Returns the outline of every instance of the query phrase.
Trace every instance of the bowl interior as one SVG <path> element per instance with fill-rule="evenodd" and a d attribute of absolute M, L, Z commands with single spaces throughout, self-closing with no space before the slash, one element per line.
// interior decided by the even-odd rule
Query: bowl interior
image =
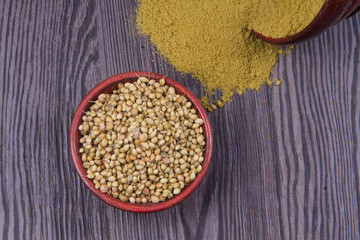
<path fill-rule="evenodd" d="M 319 12 L 315 17 L 304 29 L 297 33 L 293 35 L 279 38 L 273 38 L 265 36 L 258 32 L 252 31 L 256 36 L 260 38 L 264 41 L 272 44 L 281 45 L 295 44 L 301 42 L 308 40 L 320 34 L 338 22 L 349 16 L 360 4 L 360 0 L 326 0 L 323 5 Z"/>
<path fill-rule="evenodd" d="M 70 131 L 70 149 L 73 162 L 76 170 L 82 181 L 91 191 L 94 194 L 102 200 L 115 207 L 125 210 L 135 212 L 153 212 L 163 210 L 172 206 L 182 201 L 192 193 L 201 182 L 204 177 L 210 162 L 212 150 L 212 135 L 210 123 L 205 111 L 200 103 L 194 95 L 188 90 L 177 82 L 167 77 L 165 77 L 166 83 L 167 84 L 175 88 L 177 94 L 183 95 L 193 103 L 193 107 L 197 112 L 198 116 L 204 120 L 203 129 L 206 143 L 205 144 L 205 150 L 203 154 L 204 160 L 202 164 L 202 171 L 198 173 L 195 180 L 185 186 L 181 193 L 166 201 L 157 203 L 139 203 L 133 204 L 129 202 L 123 202 L 119 199 L 117 199 L 96 189 L 92 180 L 87 178 L 87 172 L 83 165 L 79 151 L 81 134 L 78 129 L 82 122 L 82 117 L 86 111 L 88 111 L 93 104 L 91 101 L 95 101 L 101 93 L 111 93 L 118 88 L 119 83 L 133 82 L 137 80 L 138 77 L 149 77 L 156 80 L 159 80 L 165 76 L 158 74 L 146 72 L 130 72 L 113 76 L 100 83 L 89 92 L 81 102 L 74 115 Z"/>

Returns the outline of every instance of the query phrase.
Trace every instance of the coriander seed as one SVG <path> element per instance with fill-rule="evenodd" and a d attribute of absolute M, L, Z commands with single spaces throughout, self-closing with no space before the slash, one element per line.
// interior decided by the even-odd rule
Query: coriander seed
<path fill-rule="evenodd" d="M 158 81 L 144 77 L 140 77 L 133 83 L 118 84 L 119 88 L 108 94 L 102 93 L 82 118 L 83 122 L 79 127 L 81 135 L 80 141 L 81 146 L 79 150 L 83 164 L 87 172 L 87 177 L 94 182 L 95 188 L 122 201 L 135 204 L 156 203 L 170 199 L 179 194 L 190 182 L 195 180 L 197 174 L 202 171 L 203 152 L 206 142 L 203 127 L 204 121 L 197 114 L 191 102 L 183 96 L 177 94 L 175 88 L 166 84 L 165 77 Z"/>

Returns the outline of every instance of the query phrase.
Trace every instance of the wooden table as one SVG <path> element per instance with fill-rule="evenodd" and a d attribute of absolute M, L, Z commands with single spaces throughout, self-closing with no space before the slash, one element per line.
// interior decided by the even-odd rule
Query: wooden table
<path fill-rule="evenodd" d="M 159 213 L 137 214 L 122 211 L 109 206 L 94 196 L 81 182 L 74 169 L 69 152 L 68 137 L 71 119 L 77 106 L 86 93 L 100 81 L 115 74 L 135 70 L 152 71 L 172 77 L 187 87 L 198 97 L 204 92 L 195 80 L 176 71 L 157 55 L 147 41 L 132 34 L 133 28 L 129 20 L 134 12 L 135 0 L 44 1 L 2 0 L 0 4 L 0 167 L 1 188 L 0 201 L 0 239 L 263 239 L 360 239 L 360 233 L 360 81 L 360 14 L 340 23 L 319 37 L 296 46 L 293 53 L 280 58 L 274 69 L 273 76 L 284 79 L 279 87 L 263 87 L 257 92 L 250 92 L 234 98 L 231 104 L 209 114 L 215 138 L 212 162 L 206 177 L 198 189 L 186 200 L 177 206 Z"/>

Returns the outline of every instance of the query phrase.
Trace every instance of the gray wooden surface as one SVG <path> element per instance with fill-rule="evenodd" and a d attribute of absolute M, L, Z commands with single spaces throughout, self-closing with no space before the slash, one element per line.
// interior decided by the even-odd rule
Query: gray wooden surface
<path fill-rule="evenodd" d="M 280 58 L 274 69 L 274 76 L 284 80 L 280 87 L 263 87 L 257 92 L 249 92 L 233 99 L 232 103 L 217 111 L 209 113 L 215 137 L 212 162 L 206 177 L 198 189 L 183 203 L 162 212 L 149 214 L 136 214 L 122 211 L 109 206 L 92 195 L 81 182 L 72 164 L 69 153 L 68 134 L 72 116 L 78 104 L 88 91 L 103 79 L 118 73 L 136 70 L 151 71 L 170 76 L 189 88 L 195 95 L 200 96 L 203 90 L 195 80 L 176 71 L 153 52 L 147 41 L 132 34 L 130 18 L 136 4 L 134 0 L 43 1 L 27 0 L 0 0 L 0 185 L 0 239 L 7 239 L 360 239 L 360 191 L 359 186 L 360 162 L 360 83 L 359 14 L 337 25 L 319 37 L 296 46 L 292 54 Z"/>

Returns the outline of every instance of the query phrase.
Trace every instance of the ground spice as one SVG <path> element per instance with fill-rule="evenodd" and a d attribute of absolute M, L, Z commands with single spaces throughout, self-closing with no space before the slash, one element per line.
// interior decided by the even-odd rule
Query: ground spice
<path fill-rule="evenodd" d="M 258 1 L 252 1 L 257 3 L 253 5 L 251 11 L 249 11 L 249 29 L 253 29 L 257 32 L 261 33 L 262 35 L 274 38 L 280 38 L 296 34 L 303 29 L 313 20 L 324 4 L 325 0 L 262 0 Z"/>
<path fill-rule="evenodd" d="M 268 81 L 270 73 L 279 53 L 279 48 L 264 42 L 253 35 L 250 30 L 253 26 L 263 24 L 257 14 L 263 13 L 260 8 L 263 8 L 264 12 L 269 11 L 265 16 L 270 18 L 272 12 L 277 21 L 278 17 L 277 11 L 287 11 L 291 4 L 286 4 L 277 9 L 272 3 L 285 2 L 289 0 L 256 0 L 246 0 L 242 1 L 234 0 L 208 0 L 204 1 L 196 0 L 140 0 L 137 12 L 136 24 L 141 34 L 149 36 L 152 43 L 157 47 L 158 51 L 166 57 L 177 70 L 188 73 L 199 79 L 208 94 L 206 97 L 201 98 L 202 103 L 209 111 L 216 107 L 213 103 L 220 107 L 231 98 L 234 93 L 240 94 L 249 89 L 258 90 L 262 84 Z M 223 93 L 220 101 L 208 101 L 217 88 Z M 293 6 L 297 10 L 303 1 L 290 1 L 299 3 Z M 255 29 L 261 33 L 266 34 L 262 27 Z M 308 0 L 304 2 L 314 2 Z"/>

